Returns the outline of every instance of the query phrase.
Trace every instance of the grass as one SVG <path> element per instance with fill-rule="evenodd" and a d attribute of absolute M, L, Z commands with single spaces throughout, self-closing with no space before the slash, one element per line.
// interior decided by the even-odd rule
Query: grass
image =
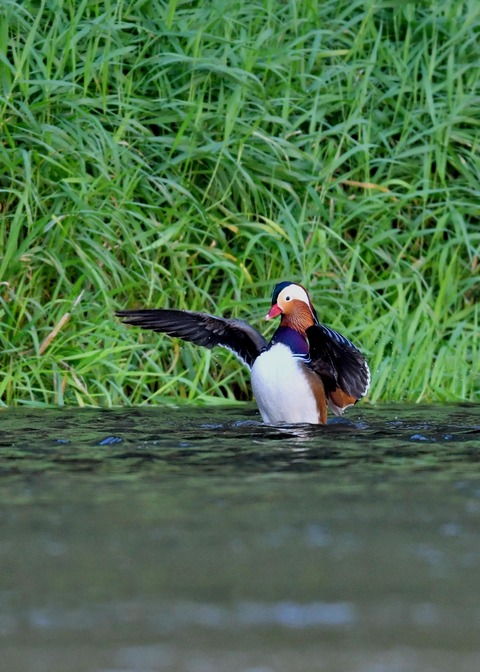
<path fill-rule="evenodd" d="M 109 405 L 147 403 L 171 398 L 213 402 L 250 398 L 248 375 L 230 354 L 203 350 L 119 325 L 112 311 L 127 307 L 179 307 L 242 316 L 261 330 L 274 283 L 289 278 L 307 285 L 323 322 L 344 332 L 366 352 L 374 375 L 369 400 L 478 401 L 480 397 L 479 309 L 480 205 L 480 71 L 478 57 L 480 6 L 473 0 L 406 3 L 325 0 L 181 2 L 65 0 L 4 1 L 0 8 L 0 404 Z"/>

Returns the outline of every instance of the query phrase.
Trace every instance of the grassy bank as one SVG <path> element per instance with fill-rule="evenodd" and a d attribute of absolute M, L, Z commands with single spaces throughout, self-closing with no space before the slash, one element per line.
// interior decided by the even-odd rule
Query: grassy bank
<path fill-rule="evenodd" d="M 368 354 L 373 376 L 370 400 L 479 400 L 480 84 L 478 61 L 480 6 L 472 0 L 399 4 L 399 8 L 381 7 L 381 3 L 337 0 L 176 2 L 51 0 L 7 2 L 0 9 L 0 403 L 113 404 L 139 403 L 179 397 L 212 401 L 249 397 L 248 376 L 231 355 L 199 349 L 123 327 L 111 316 L 117 307 L 179 307 L 242 316 L 261 330 L 274 283 L 285 278 L 303 282 L 310 290 L 321 320 L 346 334 Z"/>

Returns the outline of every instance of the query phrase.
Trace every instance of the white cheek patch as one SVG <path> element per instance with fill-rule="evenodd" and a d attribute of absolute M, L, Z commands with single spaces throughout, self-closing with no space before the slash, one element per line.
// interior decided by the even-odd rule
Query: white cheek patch
<path fill-rule="evenodd" d="M 310 303 L 309 298 L 306 291 L 300 285 L 292 284 L 282 290 L 278 298 L 277 303 L 281 301 L 286 301 L 288 296 L 291 300 L 299 300 L 305 303 L 310 307 Z"/>

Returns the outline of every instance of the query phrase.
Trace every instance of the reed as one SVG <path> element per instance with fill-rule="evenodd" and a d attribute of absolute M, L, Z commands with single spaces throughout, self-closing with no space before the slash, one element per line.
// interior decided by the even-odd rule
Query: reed
<path fill-rule="evenodd" d="M 369 400 L 480 400 L 479 347 L 480 151 L 478 41 L 480 5 L 472 0 L 381 5 L 370 0 L 325 0 L 180 2 L 68 0 L 6 0 L 0 7 L 0 404 L 108 405 L 150 403 L 170 398 L 210 402 L 250 398 L 248 375 L 228 353 L 207 351 L 118 325 L 112 314 L 117 307 L 178 307 L 243 317 L 262 330 L 273 284 L 284 278 L 302 282 L 309 288 L 322 321 L 346 334 L 366 352 L 374 375 Z"/>

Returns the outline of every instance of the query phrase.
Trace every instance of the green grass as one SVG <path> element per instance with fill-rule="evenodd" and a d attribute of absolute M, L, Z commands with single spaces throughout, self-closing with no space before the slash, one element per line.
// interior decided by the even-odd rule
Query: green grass
<path fill-rule="evenodd" d="M 300 281 L 309 288 L 322 322 L 340 330 L 365 350 L 373 372 L 370 400 L 479 400 L 480 198 L 480 74 L 478 50 L 480 6 L 476 0 L 404 3 L 332 0 L 170 2 L 71 0 L 3 0 L 0 15 L 0 403 L 106 405 L 150 402 L 176 398 L 213 402 L 249 398 L 248 375 L 229 353 L 208 351 L 119 325 L 112 315 L 116 307 L 178 307 L 241 316 L 263 331 L 272 287 L 281 279 Z"/>

